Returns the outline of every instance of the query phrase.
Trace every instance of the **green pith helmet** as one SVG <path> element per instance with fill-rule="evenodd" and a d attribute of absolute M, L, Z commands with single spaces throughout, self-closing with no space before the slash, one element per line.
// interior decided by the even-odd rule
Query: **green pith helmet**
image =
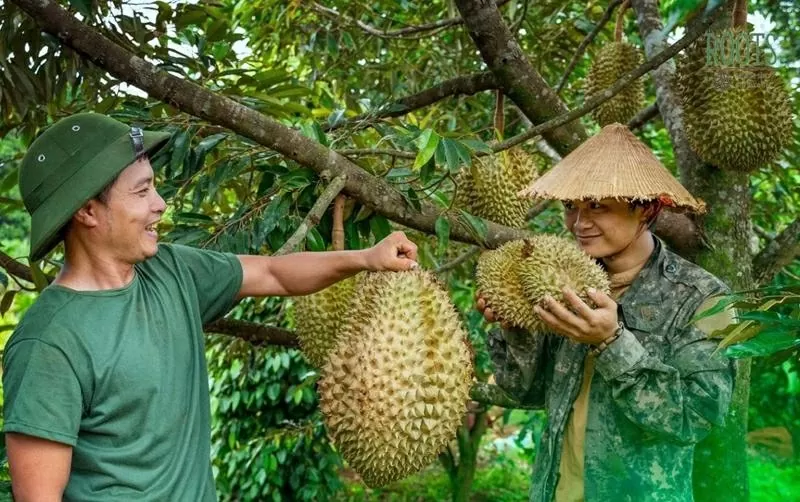
<path fill-rule="evenodd" d="M 20 170 L 19 183 L 24 205 L 31 216 L 31 232 L 30 259 L 34 261 L 42 258 L 61 240 L 60 231 L 80 207 L 95 196 L 122 171 L 139 157 L 146 154 L 152 157 L 169 139 L 170 133 L 145 131 L 135 127 L 131 127 L 105 115 L 93 113 L 80 113 L 61 119 L 50 127 L 33 142 L 24 156 Z"/>

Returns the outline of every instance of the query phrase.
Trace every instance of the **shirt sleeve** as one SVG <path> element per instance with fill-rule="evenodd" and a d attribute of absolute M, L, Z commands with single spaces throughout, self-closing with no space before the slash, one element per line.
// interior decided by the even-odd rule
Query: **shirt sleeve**
<path fill-rule="evenodd" d="M 552 335 L 532 334 L 524 330 L 513 328 L 507 330 L 498 328 L 488 332 L 488 350 L 494 366 L 494 374 L 497 385 L 522 404 L 535 407 L 544 407 L 546 390 L 552 379 L 552 372 L 550 350 L 554 341 Z"/>
<path fill-rule="evenodd" d="M 187 268 L 196 288 L 202 321 L 205 324 L 225 315 L 233 305 L 241 288 L 243 277 L 241 264 L 237 256 L 233 254 L 194 248 L 188 246 L 172 245 L 177 257 L 183 266 Z"/>
<path fill-rule="evenodd" d="M 66 355 L 59 348 L 39 340 L 22 340 L 7 347 L 3 356 L 4 432 L 14 432 L 76 446 L 83 410 L 83 396 L 79 379 Z"/>
<path fill-rule="evenodd" d="M 706 333 L 696 325 L 688 325 L 680 331 L 673 343 L 673 352 L 663 360 L 652 356 L 642 345 L 632 332 L 625 328 L 619 338 L 611 344 L 596 358 L 596 370 L 611 386 L 613 399 L 628 419 L 649 433 L 682 444 L 695 444 L 708 435 L 712 427 L 722 425 L 731 401 L 734 375 L 733 363 L 716 351 L 717 343 L 707 338 Z"/>

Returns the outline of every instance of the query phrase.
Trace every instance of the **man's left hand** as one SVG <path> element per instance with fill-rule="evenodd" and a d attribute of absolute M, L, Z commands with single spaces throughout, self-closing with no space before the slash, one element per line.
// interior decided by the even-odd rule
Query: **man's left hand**
<path fill-rule="evenodd" d="M 367 268 L 371 271 L 403 271 L 413 269 L 418 266 L 417 259 L 417 246 L 406 237 L 404 233 L 400 231 L 394 232 L 366 251 L 367 255 Z"/>
<path fill-rule="evenodd" d="M 597 306 L 593 309 L 577 296 L 575 292 L 568 288 L 564 288 L 563 291 L 565 299 L 572 310 L 569 309 L 548 296 L 542 305 L 534 308 L 535 313 L 556 332 L 577 342 L 593 345 L 597 345 L 613 335 L 618 327 L 617 304 L 611 297 L 602 292 L 590 289 L 588 295 Z"/>

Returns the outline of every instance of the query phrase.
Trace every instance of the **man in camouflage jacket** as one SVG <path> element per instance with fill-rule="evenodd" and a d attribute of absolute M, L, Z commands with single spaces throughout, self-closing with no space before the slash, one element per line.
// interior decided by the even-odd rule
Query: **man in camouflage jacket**
<path fill-rule="evenodd" d="M 688 324 L 706 298 L 726 291 L 726 286 L 709 273 L 672 253 L 657 239 L 656 248 L 644 268 L 619 301 L 619 318 L 624 326 L 621 336 L 597 357 L 590 393 L 585 438 L 585 492 L 587 501 L 692 501 L 692 471 L 693 445 L 705 437 L 713 426 L 722 424 L 730 402 L 733 378 L 732 365 L 720 355 L 712 355 L 716 346 L 696 324 Z M 491 331 L 489 338 L 489 348 L 495 367 L 495 377 L 498 384 L 523 404 L 545 407 L 548 412 L 548 423 L 537 452 L 530 495 L 531 502 L 551 502 L 557 485 L 564 430 L 581 382 L 584 361 L 590 347 L 553 334 L 539 335 L 513 329 Z"/>

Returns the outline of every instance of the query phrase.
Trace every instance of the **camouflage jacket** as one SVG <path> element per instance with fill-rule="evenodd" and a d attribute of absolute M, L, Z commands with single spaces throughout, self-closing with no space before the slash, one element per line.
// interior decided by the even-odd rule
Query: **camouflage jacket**
<path fill-rule="evenodd" d="M 711 355 L 716 346 L 695 324 L 687 324 L 704 300 L 713 295 L 728 291 L 724 284 L 706 271 L 669 251 L 657 238 L 655 250 L 638 276 L 618 301 L 619 317 L 625 327 L 621 336 L 596 358 L 594 376 L 591 381 L 584 449 L 584 480 L 585 498 L 588 502 L 599 501 L 692 501 L 692 473 L 694 445 L 708 434 L 713 426 L 722 424 L 730 404 L 734 375 L 733 363 L 719 355 Z M 589 347 L 554 334 L 542 335 L 513 330 L 492 330 L 489 336 L 489 349 L 494 363 L 496 382 L 512 396 L 526 404 L 548 409 L 548 423 L 538 446 L 530 494 L 531 502 L 550 502 L 554 497 L 565 429 L 573 403 L 580 389 L 584 363 Z"/>

